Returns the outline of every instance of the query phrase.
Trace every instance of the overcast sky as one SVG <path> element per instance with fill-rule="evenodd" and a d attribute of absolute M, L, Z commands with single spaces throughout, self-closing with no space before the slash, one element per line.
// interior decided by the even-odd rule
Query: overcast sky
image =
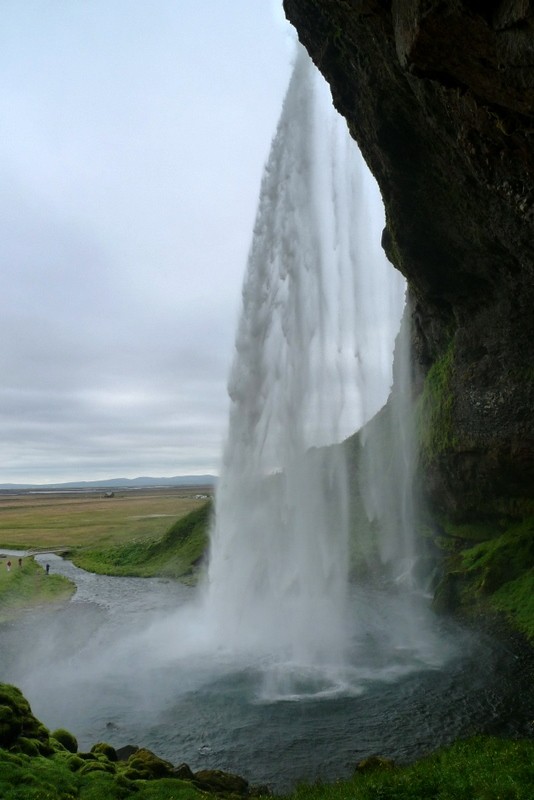
<path fill-rule="evenodd" d="M 276 0 L 206 0 L 201 4 L 184 0 L 3 0 L 0 34 L 0 264 L 2 276 L 0 374 L 0 482 L 36 482 L 217 472 L 227 418 L 226 380 L 232 354 L 242 284 L 261 176 L 291 70 L 295 37 Z"/>

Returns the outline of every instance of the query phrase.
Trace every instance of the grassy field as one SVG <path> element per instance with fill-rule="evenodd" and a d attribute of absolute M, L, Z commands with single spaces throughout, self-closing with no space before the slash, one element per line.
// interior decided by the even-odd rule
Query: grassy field
<path fill-rule="evenodd" d="M 64 551 L 79 566 L 93 572 L 115 575 L 134 575 L 146 577 L 162 575 L 192 582 L 196 579 L 207 544 L 207 532 L 211 505 L 205 498 L 207 490 L 195 487 L 117 491 L 113 497 L 104 497 L 103 493 L 66 493 L 60 494 L 0 493 L 0 556 L 3 549 Z M 43 569 L 28 556 L 20 568 L 16 557 L 0 558 L 0 622 L 12 619 L 27 609 L 68 599 L 76 588 L 69 581 L 57 575 L 46 575 Z M 7 560 L 12 562 L 11 572 L 7 570 Z"/>
<path fill-rule="evenodd" d="M 58 494 L 0 493 L 0 548 L 41 549 L 45 548 L 76 549 L 88 547 L 102 548 L 161 537 L 178 520 L 201 506 L 206 501 L 194 498 L 196 494 L 206 493 L 201 488 L 175 488 L 117 491 L 113 498 L 106 498 L 101 494 Z"/>
<path fill-rule="evenodd" d="M 67 579 L 58 575 L 46 575 L 45 570 L 31 558 L 23 558 L 20 567 L 17 558 L 13 557 L 0 558 L 0 623 L 13 619 L 22 612 L 39 605 L 60 603 L 68 599 L 75 592 L 75 586 Z M 9 560 L 12 564 L 10 572 L 6 567 Z"/>

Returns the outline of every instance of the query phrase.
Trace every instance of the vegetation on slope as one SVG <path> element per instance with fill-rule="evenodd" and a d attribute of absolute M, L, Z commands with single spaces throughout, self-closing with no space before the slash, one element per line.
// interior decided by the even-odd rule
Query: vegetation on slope
<path fill-rule="evenodd" d="M 208 532 L 211 513 L 211 502 L 207 502 L 177 521 L 171 527 L 161 538 L 137 540 L 109 547 L 87 549 L 72 553 L 71 557 L 76 565 L 90 571 L 105 574 L 147 577 L 164 576 L 190 581 L 194 580 L 202 564 L 208 543 Z"/>
<path fill-rule="evenodd" d="M 51 733 L 33 716 L 28 702 L 16 687 L 0 684 L 0 796 L 5 800 L 121 800 L 131 796 L 141 800 L 195 800 L 202 797 L 242 798 L 267 794 L 267 789 L 252 789 L 243 778 L 216 770 L 205 770 L 195 773 L 185 764 L 176 767 L 146 749 L 137 749 L 125 760 L 119 760 L 117 751 L 108 743 L 97 743 L 87 752 L 79 753 L 75 736 L 62 729 Z M 301 786 L 288 796 L 288 800 L 437 800 L 530 800 L 534 787 L 534 742 L 502 740 L 489 737 L 477 737 L 467 741 L 460 741 L 410 766 L 398 767 L 383 758 L 372 757 L 358 765 L 353 778 L 329 785 Z"/>
<path fill-rule="evenodd" d="M 436 611 L 458 613 L 472 618 L 485 614 L 493 618 L 497 614 L 534 644 L 534 517 L 529 504 L 517 502 L 514 515 L 502 513 L 499 517 L 482 508 L 476 521 L 454 522 L 444 514 L 426 509 L 420 510 L 421 517 L 415 521 L 420 537 L 421 568 L 429 576 L 439 570 L 443 577 L 437 588 L 434 603 Z M 390 404 L 387 404 L 367 425 L 365 429 L 346 440 L 345 447 L 349 467 L 351 499 L 351 570 L 353 575 L 379 574 L 381 567 L 377 546 L 377 524 L 368 521 L 360 491 L 362 463 L 362 436 L 374 438 L 373 449 L 379 460 L 383 473 L 380 477 L 386 485 L 394 483 L 395 475 L 387 472 L 395 468 L 391 452 L 394 445 L 391 436 Z M 442 360 L 435 363 L 426 378 L 424 389 L 416 406 L 417 426 L 420 438 L 420 456 L 419 479 L 423 483 L 428 477 L 428 463 L 444 450 L 454 445 L 450 435 L 450 393 L 448 386 L 450 380 L 452 347 L 449 347 Z"/>
<path fill-rule="evenodd" d="M 442 357 L 434 362 L 425 379 L 423 389 L 418 400 L 417 409 L 420 455 L 424 464 L 430 462 L 442 453 L 452 448 L 455 442 L 452 418 L 453 395 L 451 386 L 454 361 L 454 341 L 452 340 Z"/>
<path fill-rule="evenodd" d="M 65 577 L 57 575 L 47 575 L 44 569 L 30 557 L 23 558 L 20 567 L 17 558 L 12 557 L 0 560 L 0 622 L 8 621 L 20 613 L 38 605 L 60 603 L 68 599 L 75 591 L 75 585 Z M 12 563 L 11 571 L 7 570 L 7 561 Z"/>
<path fill-rule="evenodd" d="M 510 623 L 534 643 L 534 517 L 528 517 L 520 521 L 502 520 L 498 527 L 493 523 L 455 525 L 449 522 L 444 523 L 442 530 L 443 536 L 437 540 L 448 553 L 445 564 L 445 575 L 436 592 L 435 603 L 438 610 L 459 610 L 468 615 L 500 612 L 505 614 Z"/>

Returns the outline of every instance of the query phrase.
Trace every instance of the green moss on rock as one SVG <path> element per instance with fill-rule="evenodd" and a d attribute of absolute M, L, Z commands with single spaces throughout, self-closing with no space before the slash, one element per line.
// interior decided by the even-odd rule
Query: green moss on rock
<path fill-rule="evenodd" d="M 494 594 L 492 598 L 492 606 L 497 610 L 505 613 L 513 621 L 515 625 L 534 644 L 534 568 L 530 568 L 526 573 L 500 587 Z"/>
<path fill-rule="evenodd" d="M 106 772 L 111 774 L 115 774 L 116 769 L 115 765 L 110 762 L 106 760 L 100 760 L 98 761 L 89 761 L 84 763 L 83 767 L 80 768 L 80 774 L 85 775 L 91 772 Z"/>
<path fill-rule="evenodd" d="M 64 729 L 57 729 L 51 733 L 52 738 L 59 742 L 65 749 L 71 753 L 75 754 L 78 750 L 78 743 L 76 738 L 73 734 L 68 731 Z"/>
<path fill-rule="evenodd" d="M 153 779 L 168 776 L 172 776 L 174 768 L 171 763 L 159 757 L 148 749 L 140 748 L 134 755 L 130 757 L 127 763 L 127 769 L 124 774 L 129 778 L 137 777 L 145 779 Z"/>
<path fill-rule="evenodd" d="M 20 690 L 12 685 L 0 684 L 0 747 L 8 749 L 17 744 L 19 737 L 34 740 L 39 750 L 44 745 L 48 745 L 49 735 L 48 730 L 34 716 L 31 711 L 30 705 Z"/>
<path fill-rule="evenodd" d="M 424 462 L 430 462 L 442 453 L 453 448 L 456 443 L 453 424 L 454 395 L 452 389 L 452 385 L 454 365 L 454 343 L 451 341 L 443 356 L 434 362 L 425 379 L 423 389 L 418 402 L 418 409 L 419 437 L 421 457 Z"/>
<path fill-rule="evenodd" d="M 471 575 L 477 575 L 476 591 L 480 593 L 489 594 L 494 592 L 504 584 L 521 576 L 525 569 L 534 564 L 534 520 L 530 519 L 510 525 L 498 536 L 467 549 L 462 552 L 461 561 L 462 570 Z"/>
<path fill-rule="evenodd" d="M 86 762 L 81 758 L 77 755 L 70 755 L 66 760 L 69 769 L 74 772 L 80 770 L 84 766 Z"/>
<path fill-rule="evenodd" d="M 99 742 L 91 747 L 91 752 L 97 755 L 102 755 L 110 761 L 113 762 L 118 762 L 118 757 L 115 748 L 108 744 L 104 742 Z"/>
<path fill-rule="evenodd" d="M 521 521 L 500 520 L 498 524 L 481 523 L 456 525 L 452 523 L 445 523 L 442 537 L 436 540 L 447 552 L 443 577 L 436 590 L 433 607 L 439 612 L 458 611 L 471 615 L 483 612 L 503 612 L 512 625 L 534 642 L 534 517 L 529 517 Z"/>
<path fill-rule="evenodd" d="M 17 740 L 17 747 L 18 751 L 26 755 L 31 757 L 35 757 L 41 755 L 41 753 L 38 744 L 35 740 L 26 738 L 26 737 L 19 736 Z"/>

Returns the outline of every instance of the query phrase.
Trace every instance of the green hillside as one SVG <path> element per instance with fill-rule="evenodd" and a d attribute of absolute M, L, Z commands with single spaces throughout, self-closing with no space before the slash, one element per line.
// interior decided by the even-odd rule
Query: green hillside
<path fill-rule="evenodd" d="M 68 554 L 76 565 L 89 571 L 112 575 L 148 577 L 159 576 L 178 578 L 187 582 L 194 582 L 203 563 L 208 544 L 209 525 L 212 511 L 212 502 L 208 502 L 180 519 L 160 538 L 137 541 L 105 548 L 86 549 Z"/>

